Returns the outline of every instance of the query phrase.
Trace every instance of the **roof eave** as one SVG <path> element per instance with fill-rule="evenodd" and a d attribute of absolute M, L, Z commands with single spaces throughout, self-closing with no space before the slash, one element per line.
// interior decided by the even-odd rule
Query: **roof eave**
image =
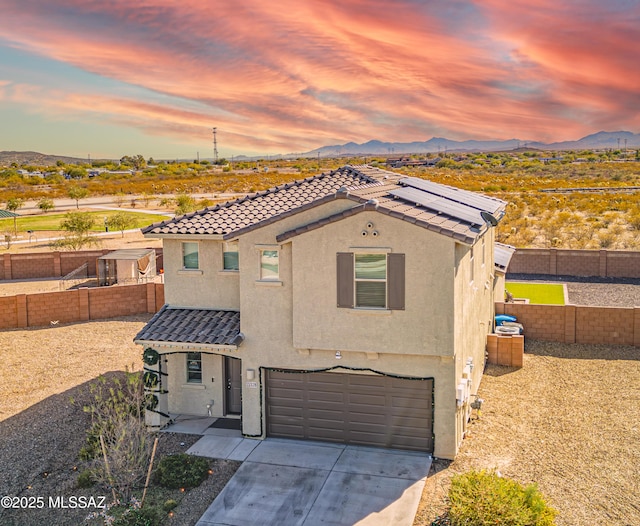
<path fill-rule="evenodd" d="M 235 345 L 227 344 L 214 344 L 182 342 L 165 341 L 155 340 L 134 339 L 134 343 L 143 346 L 159 346 L 172 348 L 175 347 L 186 349 L 219 350 L 217 351 L 238 351 L 239 347 Z"/>
<path fill-rule="evenodd" d="M 222 240 L 229 239 L 223 234 L 215 234 L 191 233 L 187 234 L 177 233 L 158 233 L 156 234 L 145 234 L 142 236 L 146 238 L 159 239 L 193 239 Z"/>

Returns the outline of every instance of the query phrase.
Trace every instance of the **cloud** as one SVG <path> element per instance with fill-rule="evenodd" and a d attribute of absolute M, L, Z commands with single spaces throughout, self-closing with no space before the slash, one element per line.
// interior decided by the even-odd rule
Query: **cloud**
<path fill-rule="evenodd" d="M 422 140 L 436 133 L 456 138 L 568 139 L 593 131 L 592 127 L 640 127 L 640 74 L 636 67 L 638 56 L 633 44 L 638 41 L 640 24 L 637 2 L 628 2 L 626 11 L 604 3 L 507 0 L 436 2 L 360 0 L 338 2 L 282 0 L 276 6 L 255 0 L 210 3 L 197 0 L 143 0 L 136 2 L 63 0 L 54 4 L 32 0 L 5 0 L 0 28 L 0 40 L 12 46 L 118 82 L 118 93 L 107 93 L 69 79 L 68 89 L 49 94 L 43 85 L 40 95 L 48 100 L 47 107 L 28 95 L 13 98 L 60 117 L 68 112 L 78 118 L 105 107 L 104 118 L 129 126 L 186 140 L 207 134 L 211 125 L 225 131 L 238 148 L 267 148 L 271 151 L 297 151 L 340 140 L 366 141 L 372 138 L 400 141 Z"/>

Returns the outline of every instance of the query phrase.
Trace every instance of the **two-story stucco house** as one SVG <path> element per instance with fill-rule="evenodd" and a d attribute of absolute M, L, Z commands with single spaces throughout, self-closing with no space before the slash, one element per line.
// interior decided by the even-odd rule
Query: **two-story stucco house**
<path fill-rule="evenodd" d="M 491 332 L 494 313 L 494 228 L 504 212 L 504 201 L 367 166 L 346 166 L 335 171 L 308 178 L 147 227 L 144 236 L 164 239 L 165 305 L 134 339 L 145 348 L 146 370 L 155 372 L 155 405 L 147 417 L 151 425 L 165 425 L 169 415 L 241 416 L 243 434 L 248 437 L 286 437 L 428 451 L 441 458 L 454 458 L 463 437 L 473 393 L 477 392 L 485 361 L 486 334 Z"/>

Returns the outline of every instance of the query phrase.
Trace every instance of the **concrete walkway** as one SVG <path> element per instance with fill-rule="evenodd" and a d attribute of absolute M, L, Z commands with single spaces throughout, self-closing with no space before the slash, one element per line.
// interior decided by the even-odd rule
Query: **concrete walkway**
<path fill-rule="evenodd" d="M 244 438 L 236 431 L 207 429 L 203 437 L 189 449 L 188 453 L 208 457 L 244 461 L 238 470 L 201 518 L 196 526 L 253 526 L 257 524 L 285 526 L 316 526 L 377 525 L 412 526 L 422 491 L 431 463 L 431 456 L 424 453 L 307 441 L 269 438 L 263 441 Z"/>

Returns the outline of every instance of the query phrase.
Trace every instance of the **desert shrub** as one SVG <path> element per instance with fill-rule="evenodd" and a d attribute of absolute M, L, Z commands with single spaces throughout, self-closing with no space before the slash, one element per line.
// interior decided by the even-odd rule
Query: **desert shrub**
<path fill-rule="evenodd" d="M 160 524 L 160 518 L 157 512 L 154 508 L 140 508 L 136 509 L 133 509 L 124 514 L 113 522 L 113 526 L 156 526 Z"/>
<path fill-rule="evenodd" d="M 207 477 L 209 468 L 209 462 L 206 458 L 192 456 L 185 453 L 181 453 L 164 457 L 160 462 L 157 469 L 157 479 L 159 484 L 168 488 L 191 488 L 199 486 Z"/>
<path fill-rule="evenodd" d="M 175 198 L 176 205 L 176 209 L 175 211 L 176 215 L 183 215 L 192 212 L 197 208 L 195 199 L 191 196 L 186 194 L 180 194 Z"/>
<path fill-rule="evenodd" d="M 501 476 L 494 471 L 473 471 L 453 477 L 449 494 L 450 507 L 449 512 L 450 526 L 485 526 L 497 524 L 508 524 L 516 526 L 552 526 L 557 512 L 547 504 L 535 484 L 524 486 L 517 482 Z"/>
<path fill-rule="evenodd" d="M 93 486 L 95 482 L 93 474 L 90 470 L 86 469 L 81 472 L 78 476 L 77 482 L 76 484 L 78 488 L 89 488 Z"/>
<path fill-rule="evenodd" d="M 92 424 L 87 433 L 87 440 L 80 454 L 89 458 L 94 457 L 93 472 L 95 480 L 105 486 L 111 486 L 125 501 L 129 498 L 134 487 L 143 480 L 148 466 L 153 438 L 147 429 L 144 420 L 144 411 L 145 399 L 143 382 L 141 374 L 126 372 L 123 381 L 116 377 L 110 386 L 102 376 L 90 388 L 93 399 L 89 406 L 84 407 L 85 412 L 91 415 Z M 101 436 L 104 443 L 104 453 L 100 440 Z"/>

